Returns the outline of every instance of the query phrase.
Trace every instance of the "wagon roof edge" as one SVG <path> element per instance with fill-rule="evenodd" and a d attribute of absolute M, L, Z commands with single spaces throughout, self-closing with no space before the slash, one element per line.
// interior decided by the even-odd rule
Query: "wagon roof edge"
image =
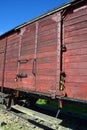
<path fill-rule="evenodd" d="M 75 3 L 81 2 L 86 0 L 78 0 L 80 1 L 76 0 L 71 0 L 73 1 L 63 4 L 63 5 L 56 8 L 50 11 L 48 11 L 48 12 L 41 15 L 37 17 L 22 24 L 18 26 L 17 26 L 10 30 L 6 32 L 1 35 L 0 34 L 0 38 L 5 36 L 6 35 L 12 33 L 10 32 L 14 32 L 19 29 L 23 27 L 36 21 L 40 20 L 40 19 L 50 15 L 56 12 L 59 12 L 68 7 Z"/>

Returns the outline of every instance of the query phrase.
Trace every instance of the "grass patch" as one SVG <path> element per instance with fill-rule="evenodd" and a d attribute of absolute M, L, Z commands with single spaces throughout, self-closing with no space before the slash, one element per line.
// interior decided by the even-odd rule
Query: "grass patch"
<path fill-rule="evenodd" d="M 48 101 L 44 99 L 40 99 L 35 103 L 38 105 L 47 107 L 52 108 L 58 108 L 58 104 L 56 102 L 52 101 Z"/>
<path fill-rule="evenodd" d="M 44 99 L 38 99 L 38 102 L 37 100 L 36 104 L 41 105 L 46 105 L 47 103 L 48 102 Z"/>

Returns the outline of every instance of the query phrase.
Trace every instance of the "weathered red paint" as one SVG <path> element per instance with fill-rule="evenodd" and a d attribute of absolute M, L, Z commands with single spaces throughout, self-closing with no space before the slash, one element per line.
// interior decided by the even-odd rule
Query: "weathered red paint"
<path fill-rule="evenodd" d="M 70 12 L 69 14 L 68 11 L 65 20 L 63 21 L 64 27 L 64 42 L 66 46 L 67 50 L 64 54 L 63 68 L 66 74 L 65 83 L 65 91 L 68 96 L 69 97 L 83 100 L 87 100 L 87 67 L 87 2 L 84 3 L 79 5 L 80 6 L 75 6 L 69 10 Z"/>
<path fill-rule="evenodd" d="M 46 16 L 28 24 L 26 24 L 18 29 L 19 30 L 14 31 L 11 33 L 9 33 L 1 38 L 0 39 L 0 86 L 2 86 L 4 80 L 4 86 L 2 87 L 8 88 L 17 89 L 25 91 L 25 90 L 37 93 L 48 94 L 53 98 L 57 96 L 62 96 L 62 97 L 66 96 L 69 98 L 71 98 L 83 100 L 87 100 L 87 45 L 87 1 L 85 0 L 84 1 L 73 6 L 69 8 L 65 8 L 63 12 L 61 11 L 52 12 L 51 14 Z M 61 74 L 62 74 L 65 73 L 64 81 L 60 81 Z M 4 52 L 1 52 L 1 48 L 7 49 L 6 50 L 6 55 L 4 55 Z M 62 83 L 63 88 L 59 89 L 60 87 L 60 83 Z M 65 47 L 65 51 L 64 48 L 62 50 L 62 46 Z M 4 74 L 3 72 L 3 66 L 5 67 L 4 69 Z M 7 47 L 5 46 L 7 43 Z M 5 58 L 5 62 L 4 61 Z"/>

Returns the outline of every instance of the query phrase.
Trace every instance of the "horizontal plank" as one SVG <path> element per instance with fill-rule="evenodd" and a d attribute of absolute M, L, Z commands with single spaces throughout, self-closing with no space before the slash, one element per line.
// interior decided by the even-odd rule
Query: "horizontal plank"
<path fill-rule="evenodd" d="M 10 72 L 11 71 L 12 72 L 17 71 L 17 67 L 16 66 L 10 67 L 12 66 L 6 66 L 5 70 L 7 71 L 5 72 Z"/>
<path fill-rule="evenodd" d="M 51 40 L 43 42 L 38 42 L 38 47 L 43 47 L 46 46 L 44 47 L 57 44 L 57 39 L 51 39 Z"/>
<path fill-rule="evenodd" d="M 28 35 L 32 37 L 33 36 L 35 35 L 36 28 L 32 30 L 28 29 L 26 29 L 23 35 L 24 37 L 25 35 L 28 36 Z"/>
<path fill-rule="evenodd" d="M 51 75 L 51 76 L 56 76 L 57 75 L 58 76 L 57 72 L 60 73 L 60 70 L 57 71 L 57 69 L 54 69 L 54 68 L 53 69 L 37 69 L 36 72 L 37 75 L 48 75 L 48 76 Z M 57 72 L 56 71 L 57 71 Z"/>
<path fill-rule="evenodd" d="M 8 55 L 6 56 L 6 60 L 12 59 L 15 58 L 13 59 L 18 58 L 18 55 L 16 54 L 12 54 L 14 55 Z"/>
<path fill-rule="evenodd" d="M 35 85 L 22 85 L 24 86 L 20 85 L 21 86 L 16 89 L 22 90 L 31 91 L 35 91 Z"/>
<path fill-rule="evenodd" d="M 14 68 L 12 67 L 17 67 L 17 62 L 13 62 L 12 64 L 12 62 L 8 62 L 8 64 L 7 62 L 5 66 L 8 68 L 10 67 Z"/>
<path fill-rule="evenodd" d="M 38 33 L 38 37 L 42 37 L 53 34 L 54 33 L 58 33 L 57 28 L 52 28 L 54 29 L 49 29 L 45 31 L 41 32 Z"/>
<path fill-rule="evenodd" d="M 7 40 L 7 44 L 9 44 L 16 43 L 20 41 L 19 35 L 17 36 L 12 37 Z"/>
<path fill-rule="evenodd" d="M 35 84 L 35 76 L 32 74 L 28 75 L 26 78 L 22 78 L 21 81 L 19 78 L 18 83 L 19 84 L 23 85 L 23 84 L 28 86 L 29 85 Z M 8 77 L 6 80 L 10 80 Z M 11 79 L 13 80 L 12 77 Z M 15 79 L 14 80 L 15 82 Z"/>
<path fill-rule="evenodd" d="M 13 44 L 7 47 L 7 51 L 10 51 L 15 50 L 19 48 L 19 43 L 14 44 L 13 42 Z"/>
<path fill-rule="evenodd" d="M 83 83 L 87 81 L 87 76 L 76 76 L 78 75 L 75 76 L 67 75 L 65 79 L 66 82 L 74 82 Z"/>
<path fill-rule="evenodd" d="M 16 71 L 5 71 L 5 75 L 9 75 L 7 76 L 11 75 L 15 75 L 16 73 Z"/>
<path fill-rule="evenodd" d="M 19 49 L 17 47 L 16 49 L 8 50 L 7 51 L 6 55 L 18 55 Z"/>
<path fill-rule="evenodd" d="M 56 44 L 54 45 L 46 46 L 42 47 L 38 47 L 37 49 L 37 53 L 47 52 L 56 51 L 57 51 L 57 45 Z"/>
<path fill-rule="evenodd" d="M 24 65 L 20 65 L 20 68 L 19 68 L 22 72 L 22 70 L 25 71 L 23 70 L 30 71 L 33 69 L 33 62 L 32 64 Z"/>
<path fill-rule="evenodd" d="M 51 95 L 51 91 L 50 93 L 51 90 L 56 91 L 56 85 L 55 87 L 51 85 L 50 87 L 49 84 L 45 86 L 43 85 L 40 86 L 40 85 L 36 87 L 36 92 L 38 92 Z"/>
<path fill-rule="evenodd" d="M 70 63 L 64 64 L 64 68 L 67 69 L 87 69 L 87 62 L 80 62 L 78 63 Z"/>
<path fill-rule="evenodd" d="M 13 106 L 11 107 L 22 112 L 37 119 L 37 118 L 41 120 L 45 121 L 51 124 L 52 124 L 55 123 L 53 124 L 58 123 L 59 124 L 63 121 L 59 119 L 57 119 L 55 118 L 41 113 L 35 111 L 22 107 L 18 105 Z"/>
<path fill-rule="evenodd" d="M 87 26 L 86 28 L 82 28 L 77 30 L 74 30 L 70 32 L 70 30 L 68 33 L 68 31 L 64 34 L 64 38 L 68 38 L 74 36 L 78 36 L 83 34 L 87 34 Z"/>
<path fill-rule="evenodd" d="M 32 28 L 31 29 L 28 25 L 28 27 L 26 27 L 24 32 L 23 35 L 27 35 L 30 34 L 30 35 L 34 34 L 34 33 L 36 30 L 36 26 L 35 26 Z"/>
<path fill-rule="evenodd" d="M 78 76 L 76 77 L 83 76 L 87 76 L 87 69 L 81 69 L 83 68 L 79 69 L 68 69 L 68 67 L 65 71 L 66 75 L 69 74 L 67 75 L 74 76 Z"/>
<path fill-rule="evenodd" d="M 46 56 L 48 57 L 37 58 L 36 63 L 37 61 L 37 64 L 49 63 L 53 62 L 57 63 L 57 56 Z"/>
<path fill-rule="evenodd" d="M 87 41 L 87 34 L 82 34 L 80 35 L 73 36 L 71 37 L 65 38 L 65 42 L 66 44 L 79 42 L 84 41 L 82 42 Z"/>
<path fill-rule="evenodd" d="M 46 75 L 37 75 L 36 79 L 37 77 L 37 81 L 39 80 L 43 81 L 42 80 L 45 82 L 46 80 L 47 82 L 52 81 L 56 81 L 56 76 L 54 76 L 48 75 L 50 76 Z"/>
<path fill-rule="evenodd" d="M 74 55 L 78 56 L 76 55 L 80 56 L 83 55 L 87 55 L 87 48 L 84 48 L 80 49 L 76 49 L 65 51 L 67 52 L 63 55 L 68 58 L 68 56 L 76 56 Z"/>
<path fill-rule="evenodd" d="M 4 86 L 7 88 L 10 88 L 13 89 L 11 88 L 16 89 L 18 87 L 16 82 L 15 81 L 13 82 L 4 82 Z"/>
<path fill-rule="evenodd" d="M 31 49 L 29 46 L 25 48 L 22 47 L 21 50 L 21 54 L 26 53 L 31 54 L 29 53 L 34 53 L 35 51 L 35 47 L 33 45 Z"/>
<path fill-rule="evenodd" d="M 39 26 L 38 30 L 38 35 L 46 31 L 51 30 L 56 28 L 57 30 L 58 24 L 51 24 L 53 25 L 48 26 L 50 25 L 47 26 L 47 25 L 43 27 L 40 28 Z"/>
<path fill-rule="evenodd" d="M 82 29 L 83 28 L 87 28 L 87 20 L 85 21 L 78 23 L 80 24 L 77 23 L 73 25 L 68 26 L 64 28 L 64 32 L 67 33 L 65 32 L 70 32 L 74 30 Z"/>
<path fill-rule="evenodd" d="M 41 68 L 46 69 L 51 69 L 59 67 L 56 65 L 58 64 L 53 63 L 49 64 L 51 63 L 47 63 L 45 64 L 37 64 L 37 69 L 43 69 Z M 59 66 L 60 66 L 60 65 L 59 64 Z"/>
<path fill-rule="evenodd" d="M 28 35 L 30 34 L 24 35 L 22 37 L 22 41 L 26 40 L 30 40 L 29 41 L 33 39 L 35 39 L 35 33 L 31 36 Z"/>
<path fill-rule="evenodd" d="M 51 52 L 47 52 L 37 53 L 37 58 L 48 57 L 53 56 L 57 56 L 57 52 L 55 51 Z"/>
<path fill-rule="evenodd" d="M 26 30 L 24 31 L 30 31 L 30 32 L 35 29 L 36 25 L 36 23 L 34 23 L 26 25 Z"/>
<path fill-rule="evenodd" d="M 78 23 L 79 25 L 79 23 L 87 20 L 87 12 L 86 14 L 78 17 L 74 19 L 68 20 L 70 21 L 65 21 L 64 24 L 65 28 L 67 26 L 73 25 Z"/>
<path fill-rule="evenodd" d="M 24 79 L 23 77 L 23 80 L 30 80 L 34 78 L 35 78 L 35 76 L 32 72 L 32 68 L 31 70 L 25 68 L 23 69 L 19 69 L 19 72 L 17 73 L 21 73 L 27 75 Z"/>
<path fill-rule="evenodd" d="M 75 9 L 73 9 L 73 12 L 71 8 L 69 15 L 68 13 L 65 20 L 67 23 L 67 21 L 78 18 L 78 17 L 82 17 L 82 16 L 87 14 L 87 6 L 86 8 L 79 10 L 81 11 L 74 12 Z M 82 7 L 84 7 L 83 5 Z"/>
<path fill-rule="evenodd" d="M 22 39 L 22 44 L 24 45 L 26 43 L 30 44 L 34 44 L 35 42 L 35 38 L 28 39 L 30 38 L 24 38 L 26 39 Z M 29 36 L 28 35 L 28 37 L 29 37 Z"/>
<path fill-rule="evenodd" d="M 56 81 L 50 81 L 40 80 L 36 80 L 36 90 L 40 91 L 40 89 L 43 93 L 45 89 L 45 93 L 47 90 L 47 93 L 51 92 L 49 90 L 53 89 L 56 90 Z"/>
<path fill-rule="evenodd" d="M 64 62 L 65 64 L 70 63 L 76 63 L 81 62 L 79 63 L 83 62 L 87 62 L 87 55 L 79 55 L 81 56 L 77 55 L 73 55 L 75 56 L 69 56 L 64 58 Z"/>
<path fill-rule="evenodd" d="M 12 63 L 7 64 L 9 63 L 5 64 L 5 66 L 6 70 L 10 69 L 14 69 L 14 71 L 17 67 L 17 63 L 14 63 L 10 64 Z"/>
<path fill-rule="evenodd" d="M 28 59 L 29 60 L 34 59 L 35 54 L 34 53 L 32 54 L 27 54 L 29 53 L 22 55 L 22 53 L 20 57 L 21 61 L 23 59 Z"/>
<path fill-rule="evenodd" d="M 23 86 L 23 88 L 29 86 L 34 87 L 35 87 L 35 80 L 34 79 L 32 80 L 24 80 L 23 78 L 21 82 L 20 80 L 20 87 L 22 87 Z M 28 88 L 29 88 L 30 87 L 28 87 Z M 21 86 L 21 85 L 22 85 L 22 86 Z"/>
<path fill-rule="evenodd" d="M 29 50 L 29 48 L 26 49 L 28 50 L 23 50 L 21 51 L 21 55 L 34 54 L 35 53 L 35 49 Z"/>
<path fill-rule="evenodd" d="M 48 30 L 43 31 L 39 31 L 38 34 L 38 38 L 40 36 L 47 35 L 53 33 L 59 33 L 58 29 L 56 28 L 58 27 L 53 28 L 55 27 L 51 28 L 46 29 Z"/>
<path fill-rule="evenodd" d="M 6 62 L 4 63 L 17 63 L 18 59 L 18 57 L 14 58 L 16 59 L 6 59 Z"/>
<path fill-rule="evenodd" d="M 25 35 L 29 33 L 30 33 L 30 35 L 35 32 L 36 28 L 36 25 L 35 25 L 32 27 L 28 26 L 27 24 L 24 32 L 24 36 Z"/>
<path fill-rule="evenodd" d="M 54 19 L 53 20 L 53 15 L 51 15 L 49 16 L 44 18 L 39 21 L 39 24 L 41 28 L 47 25 L 47 26 L 52 24 L 56 23 Z M 56 16 L 58 15 L 54 16 L 55 18 L 59 16 Z"/>
<path fill-rule="evenodd" d="M 22 43 L 21 51 L 28 49 L 31 50 L 31 49 L 35 49 L 35 43 L 26 42 L 28 43 L 24 42 L 26 43 Z"/>
<path fill-rule="evenodd" d="M 56 66 L 54 67 L 55 66 L 51 63 L 48 64 L 46 62 L 46 66 L 45 64 L 37 64 L 37 68 L 36 69 L 39 73 L 39 69 L 40 70 L 44 71 L 45 74 L 45 70 L 49 69 L 48 70 L 48 71 L 57 70 L 58 67 L 56 67 L 58 65 L 54 65 Z M 19 70 L 23 72 L 24 72 L 24 71 L 28 73 L 32 71 L 33 69 L 33 64 L 29 64 L 27 65 L 20 65 L 20 66 Z M 6 69 L 10 71 L 10 69 L 8 68 Z M 15 70 L 17 69 L 12 69 L 12 71 Z M 53 65 L 51 66 L 50 64 L 51 64 Z M 40 68 L 40 66 L 41 66 L 41 67 Z"/>
<path fill-rule="evenodd" d="M 22 48 L 28 46 L 33 46 L 34 48 L 35 44 L 35 39 L 34 39 L 30 41 L 28 40 L 26 40 L 22 41 L 21 46 Z"/>
<path fill-rule="evenodd" d="M 52 34 L 45 36 L 38 37 L 38 42 L 43 42 L 55 39 L 57 39 L 57 34 L 55 33 L 53 34 Z"/>
<path fill-rule="evenodd" d="M 72 43 L 66 44 L 66 46 L 67 50 L 71 50 L 78 49 L 87 48 L 87 41 L 81 41 L 76 43 Z"/>
<path fill-rule="evenodd" d="M 4 75 L 4 82 L 8 81 L 7 82 L 9 81 L 10 83 L 11 81 L 14 82 L 16 77 L 16 73 L 15 75 Z"/>
<path fill-rule="evenodd" d="M 81 83 L 77 82 L 72 82 L 74 81 L 68 82 L 66 80 L 65 86 L 66 86 L 72 89 L 70 90 L 73 90 L 73 88 L 78 89 L 82 87 L 87 86 L 87 82 L 86 81 L 84 82 L 79 82 Z"/>
<path fill-rule="evenodd" d="M 9 82 L 14 83 L 15 82 L 15 78 L 7 77 L 5 77 L 4 82 Z"/>

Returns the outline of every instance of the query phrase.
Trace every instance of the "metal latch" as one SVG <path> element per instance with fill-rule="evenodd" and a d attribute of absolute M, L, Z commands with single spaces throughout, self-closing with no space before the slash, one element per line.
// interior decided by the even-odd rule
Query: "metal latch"
<path fill-rule="evenodd" d="M 24 73 L 20 73 L 15 76 L 18 78 L 27 78 L 27 74 Z"/>
<path fill-rule="evenodd" d="M 30 60 L 26 59 L 21 59 L 23 60 L 19 60 L 17 61 L 21 64 L 26 63 Z"/>

